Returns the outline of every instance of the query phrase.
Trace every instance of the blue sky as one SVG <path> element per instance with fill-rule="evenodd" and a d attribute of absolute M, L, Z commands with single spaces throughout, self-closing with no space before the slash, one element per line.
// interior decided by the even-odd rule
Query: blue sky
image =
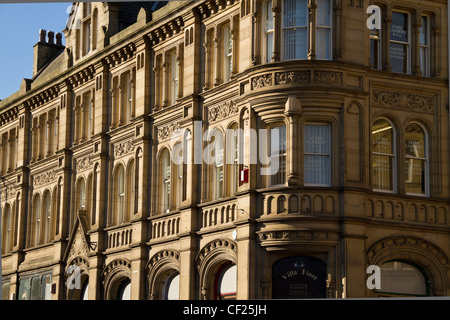
<path fill-rule="evenodd" d="M 44 29 L 48 31 L 61 32 L 65 27 L 68 17 L 67 9 L 71 6 L 72 2 L 60 2 L 58 3 L 0 3 L 0 99 L 4 99 L 19 90 L 22 78 L 32 78 L 33 60 L 33 46 L 39 41 L 39 29 Z M 64 37 L 63 38 L 63 44 L 65 44 Z"/>

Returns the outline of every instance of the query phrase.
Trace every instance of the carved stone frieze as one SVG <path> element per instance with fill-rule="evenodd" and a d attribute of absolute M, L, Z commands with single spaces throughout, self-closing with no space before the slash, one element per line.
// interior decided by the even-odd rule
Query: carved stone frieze
<path fill-rule="evenodd" d="M 331 85 L 341 85 L 342 83 L 342 74 L 341 72 L 327 71 L 316 71 L 318 70 L 314 71 L 314 83 L 324 84 Z"/>
<path fill-rule="evenodd" d="M 275 83 L 276 85 L 283 84 L 295 84 L 310 83 L 311 79 L 311 76 L 310 71 L 290 71 L 288 72 L 280 72 L 275 74 Z"/>
<path fill-rule="evenodd" d="M 129 141 L 120 142 L 114 145 L 114 157 L 117 158 L 126 154 L 134 150 L 134 146 L 131 140 L 127 140 Z"/>
<path fill-rule="evenodd" d="M 76 160 L 76 171 L 78 172 L 90 169 L 94 166 L 93 165 L 92 155 L 88 155 L 84 157 Z"/>
<path fill-rule="evenodd" d="M 430 113 L 434 112 L 434 98 L 430 95 L 426 95 L 409 92 L 403 92 L 396 90 L 377 89 L 373 89 L 371 97 L 372 99 L 372 105 L 376 107 L 385 107 L 401 109 L 411 111 L 418 111 Z"/>
<path fill-rule="evenodd" d="M 57 177 L 57 174 L 55 170 L 53 170 L 34 176 L 33 179 L 33 186 L 35 187 L 39 187 L 46 184 L 56 181 Z"/>
<path fill-rule="evenodd" d="M 205 246 L 199 253 L 196 259 L 197 261 L 197 268 L 200 269 L 203 261 L 210 253 L 215 253 L 213 252 L 218 251 L 229 250 L 235 254 L 236 254 L 237 250 L 237 246 L 235 242 L 231 240 L 222 238 L 223 239 L 219 239 L 212 241 Z"/>
<path fill-rule="evenodd" d="M 4 187 L 2 182 L 1 195 L 1 201 L 4 201 L 14 199 L 16 194 L 15 190 L 11 187 Z"/>
<path fill-rule="evenodd" d="M 238 108 L 234 101 L 230 100 L 221 104 L 220 105 L 209 108 L 208 113 L 208 118 L 209 122 L 213 122 L 214 121 L 223 119 L 227 117 L 238 113 Z"/>
<path fill-rule="evenodd" d="M 258 233 L 259 238 L 260 242 L 271 241 L 275 241 L 288 240 L 292 241 L 299 240 L 338 240 L 338 236 L 336 233 L 323 231 L 308 231 L 286 230 L 281 231 L 272 231 L 262 232 Z"/>
<path fill-rule="evenodd" d="M 251 85 L 252 90 L 259 89 L 267 86 L 271 86 L 273 82 L 272 75 L 273 74 L 266 74 L 258 76 L 252 78 Z"/>
<path fill-rule="evenodd" d="M 171 123 L 158 129 L 158 139 L 159 141 L 163 141 L 171 138 L 173 133 L 174 134 L 175 134 L 181 131 L 181 127 L 179 122 L 175 122 L 177 123 Z"/>

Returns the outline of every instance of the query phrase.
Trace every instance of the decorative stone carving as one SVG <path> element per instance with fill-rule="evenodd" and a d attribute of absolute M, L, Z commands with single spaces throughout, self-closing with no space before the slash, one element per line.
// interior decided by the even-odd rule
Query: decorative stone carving
<path fill-rule="evenodd" d="M 130 152 L 134 150 L 134 146 L 131 140 L 129 140 L 127 141 L 118 143 L 114 145 L 114 157 L 116 158 L 129 153 Z"/>
<path fill-rule="evenodd" d="M 374 263 L 375 257 L 380 255 L 383 251 L 391 249 L 397 248 L 402 251 L 421 251 L 426 252 L 434 257 L 438 261 L 448 270 L 450 270 L 450 263 L 448 258 L 442 250 L 432 243 L 426 240 L 418 238 L 398 236 L 384 239 L 374 244 L 369 250 L 367 254 L 367 263 L 370 264 Z"/>
<path fill-rule="evenodd" d="M 1 193 L 1 201 L 5 201 L 9 199 L 14 199 L 15 197 L 15 192 L 13 188 L 11 187 L 3 187 L 3 185 L 2 184 Z"/>
<path fill-rule="evenodd" d="M 335 233 L 323 231 L 295 231 L 286 230 L 282 231 L 274 231 L 262 232 L 258 233 L 259 238 L 260 242 L 271 241 L 277 241 L 288 240 L 292 241 L 299 240 L 331 240 L 335 241 L 338 240 L 337 234 Z"/>
<path fill-rule="evenodd" d="M 237 247 L 235 243 L 231 240 L 222 238 L 223 239 L 218 239 L 207 244 L 199 253 L 196 260 L 197 260 L 197 268 L 200 269 L 201 265 L 202 262 L 209 253 L 218 250 L 223 249 L 227 249 L 233 251 L 235 254 L 237 251 Z"/>
<path fill-rule="evenodd" d="M 275 76 L 275 83 L 276 85 L 283 84 L 295 84 L 310 83 L 311 79 L 310 71 L 289 71 L 291 72 L 286 72 L 276 73 Z"/>
<path fill-rule="evenodd" d="M 39 187 L 55 181 L 57 178 L 57 174 L 55 170 L 53 170 L 34 176 L 33 179 L 33 186 L 35 187 Z"/>
<path fill-rule="evenodd" d="M 246 108 L 243 113 L 242 116 L 242 120 L 243 120 L 245 125 L 247 126 L 249 125 L 250 113 L 248 109 Z"/>
<path fill-rule="evenodd" d="M 162 127 L 158 129 L 158 140 L 161 141 L 171 138 L 173 133 L 177 133 L 181 130 L 180 123 L 178 122 L 176 123 L 172 123 L 166 126 Z"/>
<path fill-rule="evenodd" d="M 76 160 L 76 171 L 78 172 L 90 169 L 93 167 L 93 162 L 91 154 L 82 158 Z"/>
<path fill-rule="evenodd" d="M 342 74 L 341 72 L 327 71 L 314 71 L 314 82 L 317 83 L 331 85 L 341 85 L 342 83 Z"/>
<path fill-rule="evenodd" d="M 149 262 L 149 266 L 150 268 L 152 267 L 160 261 L 164 259 L 173 259 L 177 261 L 178 262 L 180 262 L 180 258 L 179 253 L 173 250 L 163 250 L 154 255 Z"/>
<path fill-rule="evenodd" d="M 380 107 L 386 107 L 393 108 L 402 109 L 410 111 L 418 111 L 430 113 L 434 112 L 434 100 L 432 96 L 419 94 L 408 92 L 401 92 L 396 90 L 374 89 L 372 91 L 372 100 L 373 106 Z"/>
<path fill-rule="evenodd" d="M 209 108 L 208 114 L 208 118 L 209 122 L 213 122 L 214 121 L 223 119 L 234 114 L 238 114 L 238 108 L 236 104 L 232 100 L 223 103 L 217 106 Z"/>
<path fill-rule="evenodd" d="M 72 261 L 74 258 L 79 257 L 88 257 L 89 253 L 89 247 L 84 235 L 81 225 L 79 225 L 75 234 L 67 261 Z"/>
<path fill-rule="evenodd" d="M 272 84 L 272 74 L 264 74 L 266 75 L 257 76 L 253 78 L 252 77 L 251 86 L 252 90 L 259 89 L 267 86 L 271 86 Z"/>

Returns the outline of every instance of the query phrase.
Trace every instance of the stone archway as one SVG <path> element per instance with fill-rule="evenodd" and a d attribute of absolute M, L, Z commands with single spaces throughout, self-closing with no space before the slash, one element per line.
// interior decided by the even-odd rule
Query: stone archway
<path fill-rule="evenodd" d="M 237 244 L 231 240 L 222 238 L 210 242 L 202 248 L 196 258 L 196 265 L 199 273 L 200 287 L 200 296 L 201 300 L 208 300 L 213 299 L 215 295 L 214 288 L 215 288 L 216 274 L 219 269 L 223 264 L 230 263 L 237 265 Z"/>
<path fill-rule="evenodd" d="M 180 272 L 180 256 L 178 252 L 174 250 L 162 250 L 154 255 L 149 261 L 146 267 L 149 292 L 149 300 L 155 300 L 164 299 L 162 290 L 165 282 L 168 278 L 175 274 Z"/>
<path fill-rule="evenodd" d="M 435 296 L 444 296 L 450 294 L 449 278 L 450 268 L 449 260 L 446 254 L 436 245 L 426 240 L 414 237 L 402 236 L 396 236 L 383 239 L 373 244 L 368 250 L 366 259 L 367 265 L 376 265 L 380 267 L 382 264 L 391 261 L 404 261 L 417 266 L 425 273 L 426 277 L 429 281 L 430 291 L 430 295 Z M 376 296 L 375 290 L 370 290 L 367 296 Z"/>
<path fill-rule="evenodd" d="M 125 259 L 116 259 L 111 262 L 103 269 L 102 276 L 102 281 L 104 289 L 104 300 L 116 300 L 118 292 L 122 285 L 124 281 L 131 280 L 131 264 L 129 260 Z"/>

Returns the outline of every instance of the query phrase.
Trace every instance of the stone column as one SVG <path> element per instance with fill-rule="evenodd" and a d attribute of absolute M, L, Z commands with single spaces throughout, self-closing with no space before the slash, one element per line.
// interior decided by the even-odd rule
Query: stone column
<path fill-rule="evenodd" d="M 274 38 L 273 49 L 273 53 L 271 59 L 272 63 L 280 60 L 281 50 L 281 27 L 282 29 L 281 20 L 281 0 L 273 0 L 272 5 L 273 17 L 274 29 L 273 40 Z"/>

